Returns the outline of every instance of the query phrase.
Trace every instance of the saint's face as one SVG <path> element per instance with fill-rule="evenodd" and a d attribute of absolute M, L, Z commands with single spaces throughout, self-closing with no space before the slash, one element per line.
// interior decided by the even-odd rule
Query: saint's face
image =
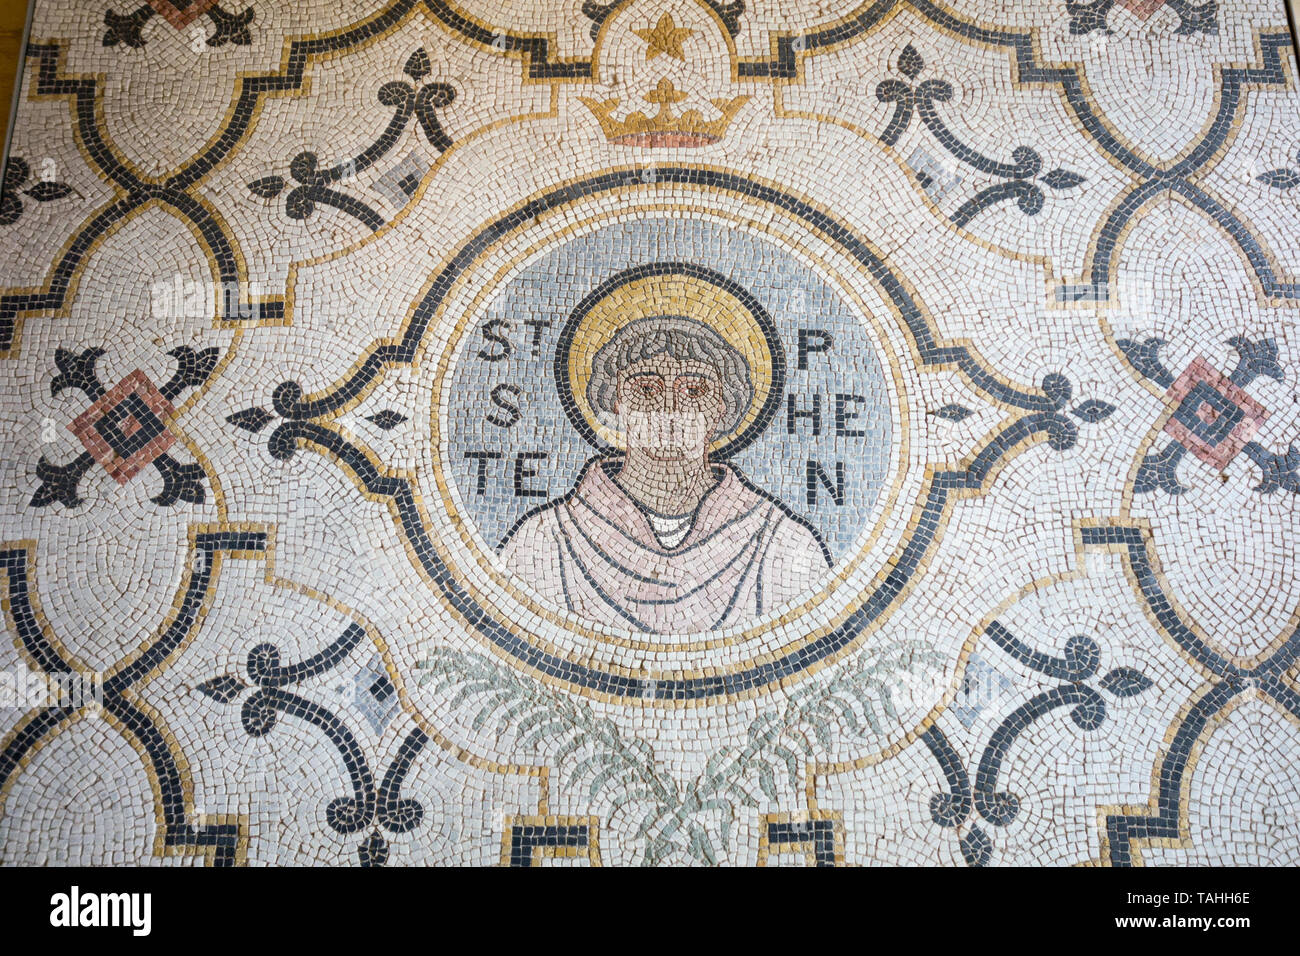
<path fill-rule="evenodd" d="M 616 410 L 630 450 L 638 450 L 649 458 L 666 461 L 703 458 L 725 412 L 721 380 L 713 366 L 696 360 L 677 360 L 665 352 L 629 365 L 619 373 Z"/>

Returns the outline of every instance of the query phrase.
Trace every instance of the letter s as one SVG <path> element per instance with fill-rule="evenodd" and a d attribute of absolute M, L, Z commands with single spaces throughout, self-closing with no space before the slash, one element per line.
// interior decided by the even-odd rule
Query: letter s
<path fill-rule="evenodd" d="M 493 403 L 508 414 L 503 415 L 495 411 L 486 416 L 486 420 L 493 425 L 504 428 L 511 428 L 523 417 L 519 406 L 507 398 L 502 397 L 502 393 L 510 393 L 516 401 L 521 395 L 521 391 L 517 386 L 507 383 L 500 383 L 492 389 L 490 394 Z"/>
<path fill-rule="evenodd" d="M 503 319 L 492 319 L 482 324 L 481 331 L 484 339 L 501 346 L 501 351 L 491 351 L 485 347 L 478 352 L 478 356 L 487 362 L 497 362 L 506 358 L 512 353 L 512 345 L 507 337 L 496 332 L 499 329 L 509 331 L 509 323 Z"/>

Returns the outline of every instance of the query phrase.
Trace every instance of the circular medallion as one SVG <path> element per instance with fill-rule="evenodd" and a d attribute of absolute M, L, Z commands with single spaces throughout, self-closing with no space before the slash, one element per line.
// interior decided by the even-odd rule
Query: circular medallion
<path fill-rule="evenodd" d="M 906 392 L 915 381 L 907 288 L 870 247 L 844 248 L 802 208 L 745 190 L 672 182 L 671 175 L 644 189 L 623 190 L 640 208 L 611 209 L 597 182 L 569 188 L 492 227 L 453 258 L 457 274 L 439 274 L 414 310 L 440 332 L 427 338 L 417 364 L 435 370 L 429 404 L 433 459 L 417 478 L 444 579 L 433 579 L 453 608 L 508 657 L 550 683 L 623 702 L 698 702 L 750 694 L 811 672 L 857 645 L 884 619 L 915 572 L 935 530 L 909 507 L 927 479 L 907 452 L 915 441 Z"/>

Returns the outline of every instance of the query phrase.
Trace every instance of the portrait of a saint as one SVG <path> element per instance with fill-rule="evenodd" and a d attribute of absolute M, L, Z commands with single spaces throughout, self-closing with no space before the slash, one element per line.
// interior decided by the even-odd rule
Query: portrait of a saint
<path fill-rule="evenodd" d="M 589 460 L 570 491 L 523 516 L 501 543 L 499 554 L 507 569 L 542 598 L 594 623 L 656 634 L 704 632 L 756 618 L 809 590 L 830 567 L 829 551 L 812 525 L 781 501 L 750 482 L 737 466 L 716 453 L 754 417 L 756 393 L 752 364 L 733 342 L 752 319 L 730 299 L 682 279 L 684 287 L 663 302 L 648 294 L 615 302 L 606 339 L 586 357 L 575 346 L 568 360 L 588 363 L 576 371 L 584 404 L 610 439 L 611 450 Z"/>

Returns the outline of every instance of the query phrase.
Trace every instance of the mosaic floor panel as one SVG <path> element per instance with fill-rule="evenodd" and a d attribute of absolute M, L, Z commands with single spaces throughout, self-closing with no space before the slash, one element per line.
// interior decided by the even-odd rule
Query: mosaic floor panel
<path fill-rule="evenodd" d="M 1300 864 L 1300 578 L 1293 559 L 1300 522 L 1300 86 L 1285 10 L 1277 0 L 870 0 L 858 6 L 798 0 L 334 0 L 37 0 L 0 204 L 0 582 L 7 639 L 0 644 L 0 862 L 189 865 L 1059 865 Z"/>

